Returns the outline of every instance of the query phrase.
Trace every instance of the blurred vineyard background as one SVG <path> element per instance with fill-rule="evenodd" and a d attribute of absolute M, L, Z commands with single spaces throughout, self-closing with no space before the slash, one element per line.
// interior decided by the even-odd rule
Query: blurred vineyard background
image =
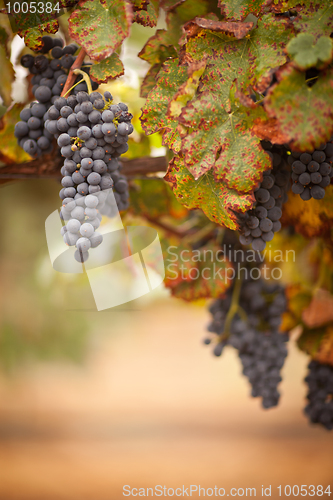
<path fill-rule="evenodd" d="M 300 409 L 304 407 L 305 387 L 303 380 L 308 359 L 291 342 L 290 353 L 283 371 L 282 398 L 279 408 L 266 412 L 260 408 L 259 402 L 248 397 L 249 387 L 240 373 L 240 365 L 234 352 L 228 350 L 218 360 L 201 344 L 209 317 L 204 302 L 188 305 L 174 299 L 163 289 L 126 305 L 99 313 L 95 312 L 92 294 L 85 277 L 63 275 L 53 271 L 48 257 L 44 229 L 45 218 L 59 206 L 58 184 L 52 180 L 26 180 L 1 185 L 0 198 L 1 228 L 0 243 L 0 500 L 106 500 L 122 498 L 122 487 L 126 484 L 136 487 L 152 487 L 157 484 L 175 487 L 199 483 L 203 487 L 257 487 L 257 497 L 262 485 L 310 484 L 327 486 L 333 478 L 333 436 L 323 430 L 310 427 Z M 127 157 L 165 154 L 159 135 L 146 138 L 141 133 L 138 117 L 142 102 L 139 97 L 139 80 L 145 75 L 146 65 L 136 57 L 137 50 L 155 30 L 136 25 L 122 55 L 126 70 L 125 77 L 107 87 L 134 112 L 136 131 Z"/>

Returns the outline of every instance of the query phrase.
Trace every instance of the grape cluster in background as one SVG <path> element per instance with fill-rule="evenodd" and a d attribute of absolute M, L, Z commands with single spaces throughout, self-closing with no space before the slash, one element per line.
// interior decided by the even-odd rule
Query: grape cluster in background
<path fill-rule="evenodd" d="M 293 182 L 292 186 L 292 190 L 295 194 L 299 194 L 303 201 L 307 201 L 313 198 L 319 200 L 324 198 L 325 194 L 325 188 L 330 185 L 333 174 L 332 164 L 333 160 L 333 137 L 331 140 L 317 149 L 311 152 L 292 152 L 289 158 L 289 162 L 292 168 L 292 172 L 291 177 Z"/>
<path fill-rule="evenodd" d="M 208 345 L 215 342 L 213 352 L 215 356 L 220 356 L 227 345 L 234 347 L 237 351 L 243 367 L 243 373 L 248 379 L 252 387 L 251 397 L 261 397 L 262 405 L 265 409 L 277 406 L 280 396 L 277 387 L 282 379 L 280 373 L 287 355 L 286 343 L 289 339 L 288 334 L 279 332 L 282 313 L 286 310 L 287 304 L 284 287 L 276 283 L 265 282 L 263 278 L 256 279 L 251 276 L 251 264 L 246 260 L 247 255 L 241 254 L 242 265 L 247 267 L 247 273 L 238 272 L 239 275 L 223 297 L 213 302 L 209 309 L 212 316 L 212 320 L 208 327 L 209 332 L 216 334 L 216 338 L 208 337 L 203 342 Z M 232 246 L 228 253 L 236 268 L 241 264 L 236 247 Z"/>

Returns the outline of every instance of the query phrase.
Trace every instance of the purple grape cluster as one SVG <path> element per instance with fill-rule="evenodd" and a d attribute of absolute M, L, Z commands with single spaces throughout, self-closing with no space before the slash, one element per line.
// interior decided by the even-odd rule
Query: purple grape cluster
<path fill-rule="evenodd" d="M 305 409 L 306 414 L 312 423 L 320 424 L 329 430 L 333 430 L 333 366 L 326 364 L 322 364 L 317 361 L 312 360 L 308 365 L 309 373 L 305 379 L 308 389 L 307 397 L 308 403 Z"/>
<path fill-rule="evenodd" d="M 285 311 L 287 303 L 283 286 L 268 283 L 261 279 L 254 280 L 250 278 L 243 280 L 239 298 L 239 303 L 241 314 L 237 313 L 231 320 L 229 332 L 225 332 L 227 316 L 231 307 L 233 288 L 229 289 L 224 297 L 213 302 L 210 309 L 213 319 L 208 327 L 208 331 L 217 334 L 218 338 L 213 351 L 215 356 L 220 356 L 225 346 L 229 345 L 237 349 L 243 368 L 243 373 L 248 379 L 252 387 L 251 397 L 262 397 L 262 406 L 267 409 L 277 405 L 280 397 L 277 387 L 282 379 L 280 373 L 287 355 L 286 343 L 288 339 L 288 334 L 278 332 L 281 321 L 281 314 Z M 209 337 L 204 340 L 205 345 L 211 344 L 213 338 Z"/>
<path fill-rule="evenodd" d="M 266 243 L 272 240 L 275 232 L 279 231 L 281 227 L 280 219 L 282 215 L 282 206 L 287 199 L 287 193 L 289 186 L 289 181 L 290 175 L 286 167 L 286 151 L 284 147 L 274 146 L 270 143 L 262 141 L 262 145 L 272 160 L 272 169 L 264 172 L 263 179 L 261 183 L 254 189 L 254 194 L 256 202 L 254 208 L 242 214 L 238 214 L 240 229 L 240 241 L 243 245 L 247 245 L 251 244 L 253 250 L 257 251 L 261 251 L 265 249 Z"/>
<path fill-rule="evenodd" d="M 288 159 L 288 163 L 292 166 L 292 192 L 299 195 L 305 202 L 313 198 L 319 200 L 324 198 L 325 194 L 325 188 L 330 185 L 333 174 L 333 170 L 332 166 L 333 160 L 333 137 L 331 140 L 313 151 L 300 153 L 292 151 Z"/>
<path fill-rule="evenodd" d="M 26 54 L 21 57 L 21 65 L 28 69 L 33 76 L 31 82 L 33 86 L 32 91 L 37 101 L 32 103 L 26 108 L 21 111 L 20 116 L 21 121 L 16 124 L 14 133 L 19 145 L 32 157 L 37 157 L 44 153 L 48 153 L 52 151 L 52 136 L 44 126 L 44 124 L 47 119 L 47 112 L 50 107 L 60 95 L 67 79 L 68 71 L 76 59 L 74 54 L 78 51 L 78 46 L 73 44 L 63 47 L 63 41 L 58 38 L 53 38 L 49 36 L 42 37 L 43 46 L 38 55 Z M 86 91 L 87 87 L 85 81 L 75 86 L 72 93 L 76 94 L 80 91 Z M 93 90 L 98 89 L 98 84 L 91 81 Z M 90 69 L 89 65 L 82 69 L 89 74 Z M 77 76 L 76 83 L 83 77 Z"/>
<path fill-rule="evenodd" d="M 59 195 L 63 201 L 60 216 L 66 223 L 62 230 L 62 235 L 66 244 L 78 247 L 74 257 L 80 262 L 85 262 L 89 255 L 88 250 L 100 244 L 103 239 L 96 231 L 99 227 L 102 215 L 113 216 L 117 210 L 125 210 L 128 206 L 128 184 L 125 176 L 121 175 L 118 158 L 128 150 L 128 136 L 134 131 L 131 122 L 132 116 L 128 111 L 127 105 L 123 103 L 113 104 L 113 98 L 110 92 L 105 92 L 103 97 L 99 92 L 88 93 L 81 91 L 75 95 L 57 98 L 49 109 L 45 123 L 45 128 L 57 141 L 61 154 L 65 159 L 61 170 L 62 178 L 61 182 L 62 186 Z M 107 190 L 113 189 L 114 197 L 107 196 Z M 114 199 L 117 206 L 112 203 Z"/>

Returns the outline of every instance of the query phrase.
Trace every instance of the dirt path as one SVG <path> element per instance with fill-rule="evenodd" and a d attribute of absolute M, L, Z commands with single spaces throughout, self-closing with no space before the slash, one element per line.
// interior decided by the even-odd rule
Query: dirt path
<path fill-rule="evenodd" d="M 110 500 L 125 498 L 122 493 L 123 485 L 148 488 L 160 485 L 172 488 L 195 485 L 207 488 L 216 486 L 226 488 L 257 487 L 257 497 L 261 498 L 261 485 L 273 485 L 272 498 L 278 498 L 276 486 L 321 484 L 326 487 L 333 478 L 333 434 L 309 426 L 301 411 L 305 390 L 302 380 L 307 360 L 293 347 L 284 371 L 283 396 L 279 409 L 266 412 L 260 409 L 259 402 L 248 398 L 248 385 L 240 373 L 239 363 L 233 351 L 225 352 L 222 359 L 215 359 L 200 342 L 209 316 L 203 308 L 184 305 L 172 299 L 133 311 L 116 311 L 104 313 L 103 320 L 104 335 L 95 336 L 88 362 L 84 368 L 60 365 L 39 365 L 11 381 L 0 380 L 0 500 Z M 200 498 L 196 492 L 191 498 Z"/>

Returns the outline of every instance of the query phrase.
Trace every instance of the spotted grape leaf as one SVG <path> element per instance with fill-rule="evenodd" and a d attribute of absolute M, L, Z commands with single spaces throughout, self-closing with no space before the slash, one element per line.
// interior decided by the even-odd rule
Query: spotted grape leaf
<path fill-rule="evenodd" d="M 146 102 L 142 109 L 142 114 L 140 118 L 143 130 L 149 135 L 162 129 L 165 130 L 164 142 L 172 143 L 177 140 L 178 136 L 177 127 L 178 123 L 176 119 L 167 116 L 167 111 L 169 103 L 179 88 L 187 79 L 187 68 L 183 66 L 178 67 L 178 60 L 170 60 L 165 63 L 159 73 L 157 79 L 157 84 L 148 95 Z"/>
<path fill-rule="evenodd" d="M 284 205 L 282 218 L 282 222 L 286 225 L 294 227 L 297 232 L 308 238 L 313 238 L 317 237 L 330 238 L 332 225 L 333 225 L 333 186 L 331 185 L 325 189 L 326 192 L 325 197 L 321 200 L 316 200 L 312 198 L 305 203 L 299 196 L 290 191 L 288 194 L 288 200 Z"/>
<path fill-rule="evenodd" d="M 309 329 L 305 328 L 301 336 L 298 340 L 298 344 L 299 348 L 307 353 L 315 360 L 321 363 L 325 364 L 329 364 L 333 365 L 333 323 L 329 323 L 327 326 L 319 328 Z"/>
<path fill-rule="evenodd" d="M 90 76 L 92 80 L 98 83 L 105 83 L 110 80 L 118 77 L 124 74 L 124 68 L 122 63 L 119 58 L 118 54 L 114 53 L 111 56 L 105 59 L 100 62 L 96 62 L 91 66 Z"/>
<path fill-rule="evenodd" d="M 278 83 L 271 87 L 264 102 L 265 108 L 269 116 L 277 119 L 280 128 L 293 149 L 301 151 L 313 150 L 331 137 L 333 130 L 333 70 L 330 68 L 320 73 L 313 86 L 307 86 L 305 73 L 297 70 L 292 65 L 288 65 L 277 72 Z"/>
<path fill-rule="evenodd" d="M 193 250 L 189 247 L 182 245 L 178 247 L 174 246 L 168 248 L 169 252 L 164 254 L 164 259 L 166 274 L 165 285 L 171 289 L 171 294 L 175 297 L 188 301 L 197 300 L 201 298 L 217 298 L 224 294 L 231 284 L 232 280 L 233 269 L 232 265 L 225 257 L 221 256 L 221 248 L 212 244 L 209 244 L 197 250 Z"/>
<path fill-rule="evenodd" d="M 222 182 L 216 182 L 212 174 L 209 172 L 203 175 L 199 180 L 195 180 L 186 167 L 183 158 L 177 156 L 170 162 L 165 179 L 171 186 L 175 195 L 179 202 L 189 209 L 201 209 L 209 219 L 216 223 L 234 230 L 238 228 L 237 217 L 236 212 L 244 212 L 248 210 L 253 206 L 254 200 L 253 194 L 240 195 L 235 191 L 226 187 Z"/>
<path fill-rule="evenodd" d="M 71 15 L 69 19 L 69 34 L 79 45 L 83 47 L 92 60 L 101 61 L 111 56 L 129 34 L 131 24 L 133 15 L 132 9 L 130 4 L 121 0 L 80 0 L 78 7 Z"/>
<path fill-rule="evenodd" d="M 167 114 L 167 116 L 173 119 L 177 118 L 181 113 L 183 107 L 194 97 L 199 84 L 199 80 L 206 66 L 206 61 L 204 58 L 202 61 L 198 61 L 191 64 L 188 68 L 188 79 L 180 86 L 178 90 L 169 103 Z"/>
<path fill-rule="evenodd" d="M 177 57 L 177 53 L 173 45 L 173 41 L 170 35 L 166 30 L 162 29 L 158 29 L 154 35 L 148 39 L 142 50 L 141 50 L 137 56 L 146 61 L 151 65 L 162 64 L 165 60 L 169 58 L 173 58 Z"/>
<path fill-rule="evenodd" d="M 217 19 L 210 19 L 197 17 L 189 22 L 183 27 L 188 36 L 192 37 L 199 33 L 202 28 L 212 30 L 212 31 L 234 36 L 237 39 L 241 39 L 245 37 L 252 29 L 255 23 L 251 22 L 224 22 Z"/>
<path fill-rule="evenodd" d="M 321 36 L 316 42 L 313 35 L 305 33 L 299 33 L 296 38 L 291 39 L 287 46 L 287 52 L 294 60 L 298 68 L 304 70 L 313 67 L 331 62 L 333 55 L 333 41 L 328 37 Z"/>
<path fill-rule="evenodd" d="M 157 64 L 153 66 L 148 70 L 148 71 L 142 82 L 140 89 L 140 97 L 146 98 L 151 90 L 155 87 L 157 78 L 157 76 L 162 66 L 162 64 Z"/>
<path fill-rule="evenodd" d="M 243 20 L 251 13 L 258 16 L 261 11 L 264 0 L 231 0 L 225 1 L 219 0 L 218 5 L 221 10 L 222 16 L 229 20 Z"/>
<path fill-rule="evenodd" d="M 158 0 L 150 0 L 149 2 L 146 10 L 140 10 L 134 13 L 133 21 L 140 24 L 144 26 L 155 27 L 157 23 L 158 19 L 159 11 L 159 5 Z"/>
<path fill-rule="evenodd" d="M 24 39 L 25 45 L 34 51 L 38 51 L 42 46 L 42 37 L 45 33 L 54 34 L 58 31 L 59 25 L 57 20 L 52 20 L 52 21 L 42 24 L 36 26 L 31 28 L 19 30 L 18 33 Z"/>
<path fill-rule="evenodd" d="M 245 91 L 250 84 L 261 92 L 267 88 L 271 79 L 270 74 L 272 69 L 286 63 L 286 56 L 283 50 L 293 33 L 288 21 L 284 19 L 275 20 L 273 14 L 266 14 L 258 23 L 257 27 L 247 34 L 245 38 L 239 39 L 234 38 L 229 35 L 202 28 L 196 30 L 194 35 L 188 33 L 187 41 L 181 53 L 181 62 L 188 63 L 193 60 L 207 59 L 207 67 L 201 79 L 200 89 L 210 91 L 214 93 L 218 92 L 223 103 L 228 102 L 230 89 L 236 77 L 241 90 Z M 219 82 L 218 89 L 215 84 Z M 229 23 L 233 25 L 238 23 Z"/>
<path fill-rule="evenodd" d="M 203 92 L 196 100 L 192 102 L 183 110 L 179 120 L 186 130 L 182 142 L 182 152 L 184 156 L 186 166 L 196 180 L 211 168 L 216 180 L 223 181 L 226 187 L 242 192 L 249 192 L 261 180 L 263 172 L 271 167 L 271 163 L 267 154 L 263 151 L 259 140 L 252 132 L 253 119 L 264 114 L 262 107 L 258 106 L 254 109 L 248 109 L 238 104 L 232 95 L 232 105 L 229 109 L 220 102 L 219 97 L 208 92 Z"/>
<path fill-rule="evenodd" d="M 130 211 L 136 215 L 146 217 L 153 223 L 153 220 L 166 215 L 178 219 L 185 217 L 188 212 L 178 201 L 173 194 L 168 184 L 159 179 L 151 179 L 133 180 L 131 192 L 131 202 Z"/>
<path fill-rule="evenodd" d="M 331 1 L 305 0 L 305 5 L 297 9 L 299 11 L 297 17 L 294 22 L 296 28 L 300 31 L 312 34 L 317 39 L 323 35 L 330 36 L 333 31 L 333 4 Z"/>
<path fill-rule="evenodd" d="M 22 163 L 31 159 L 30 157 L 22 148 L 17 145 L 17 140 L 14 136 L 14 131 L 15 125 L 20 119 L 20 113 L 24 106 L 20 104 L 15 104 L 8 112 L 4 114 L 1 119 L 0 140 L 0 161 L 7 164 L 14 163 Z"/>

